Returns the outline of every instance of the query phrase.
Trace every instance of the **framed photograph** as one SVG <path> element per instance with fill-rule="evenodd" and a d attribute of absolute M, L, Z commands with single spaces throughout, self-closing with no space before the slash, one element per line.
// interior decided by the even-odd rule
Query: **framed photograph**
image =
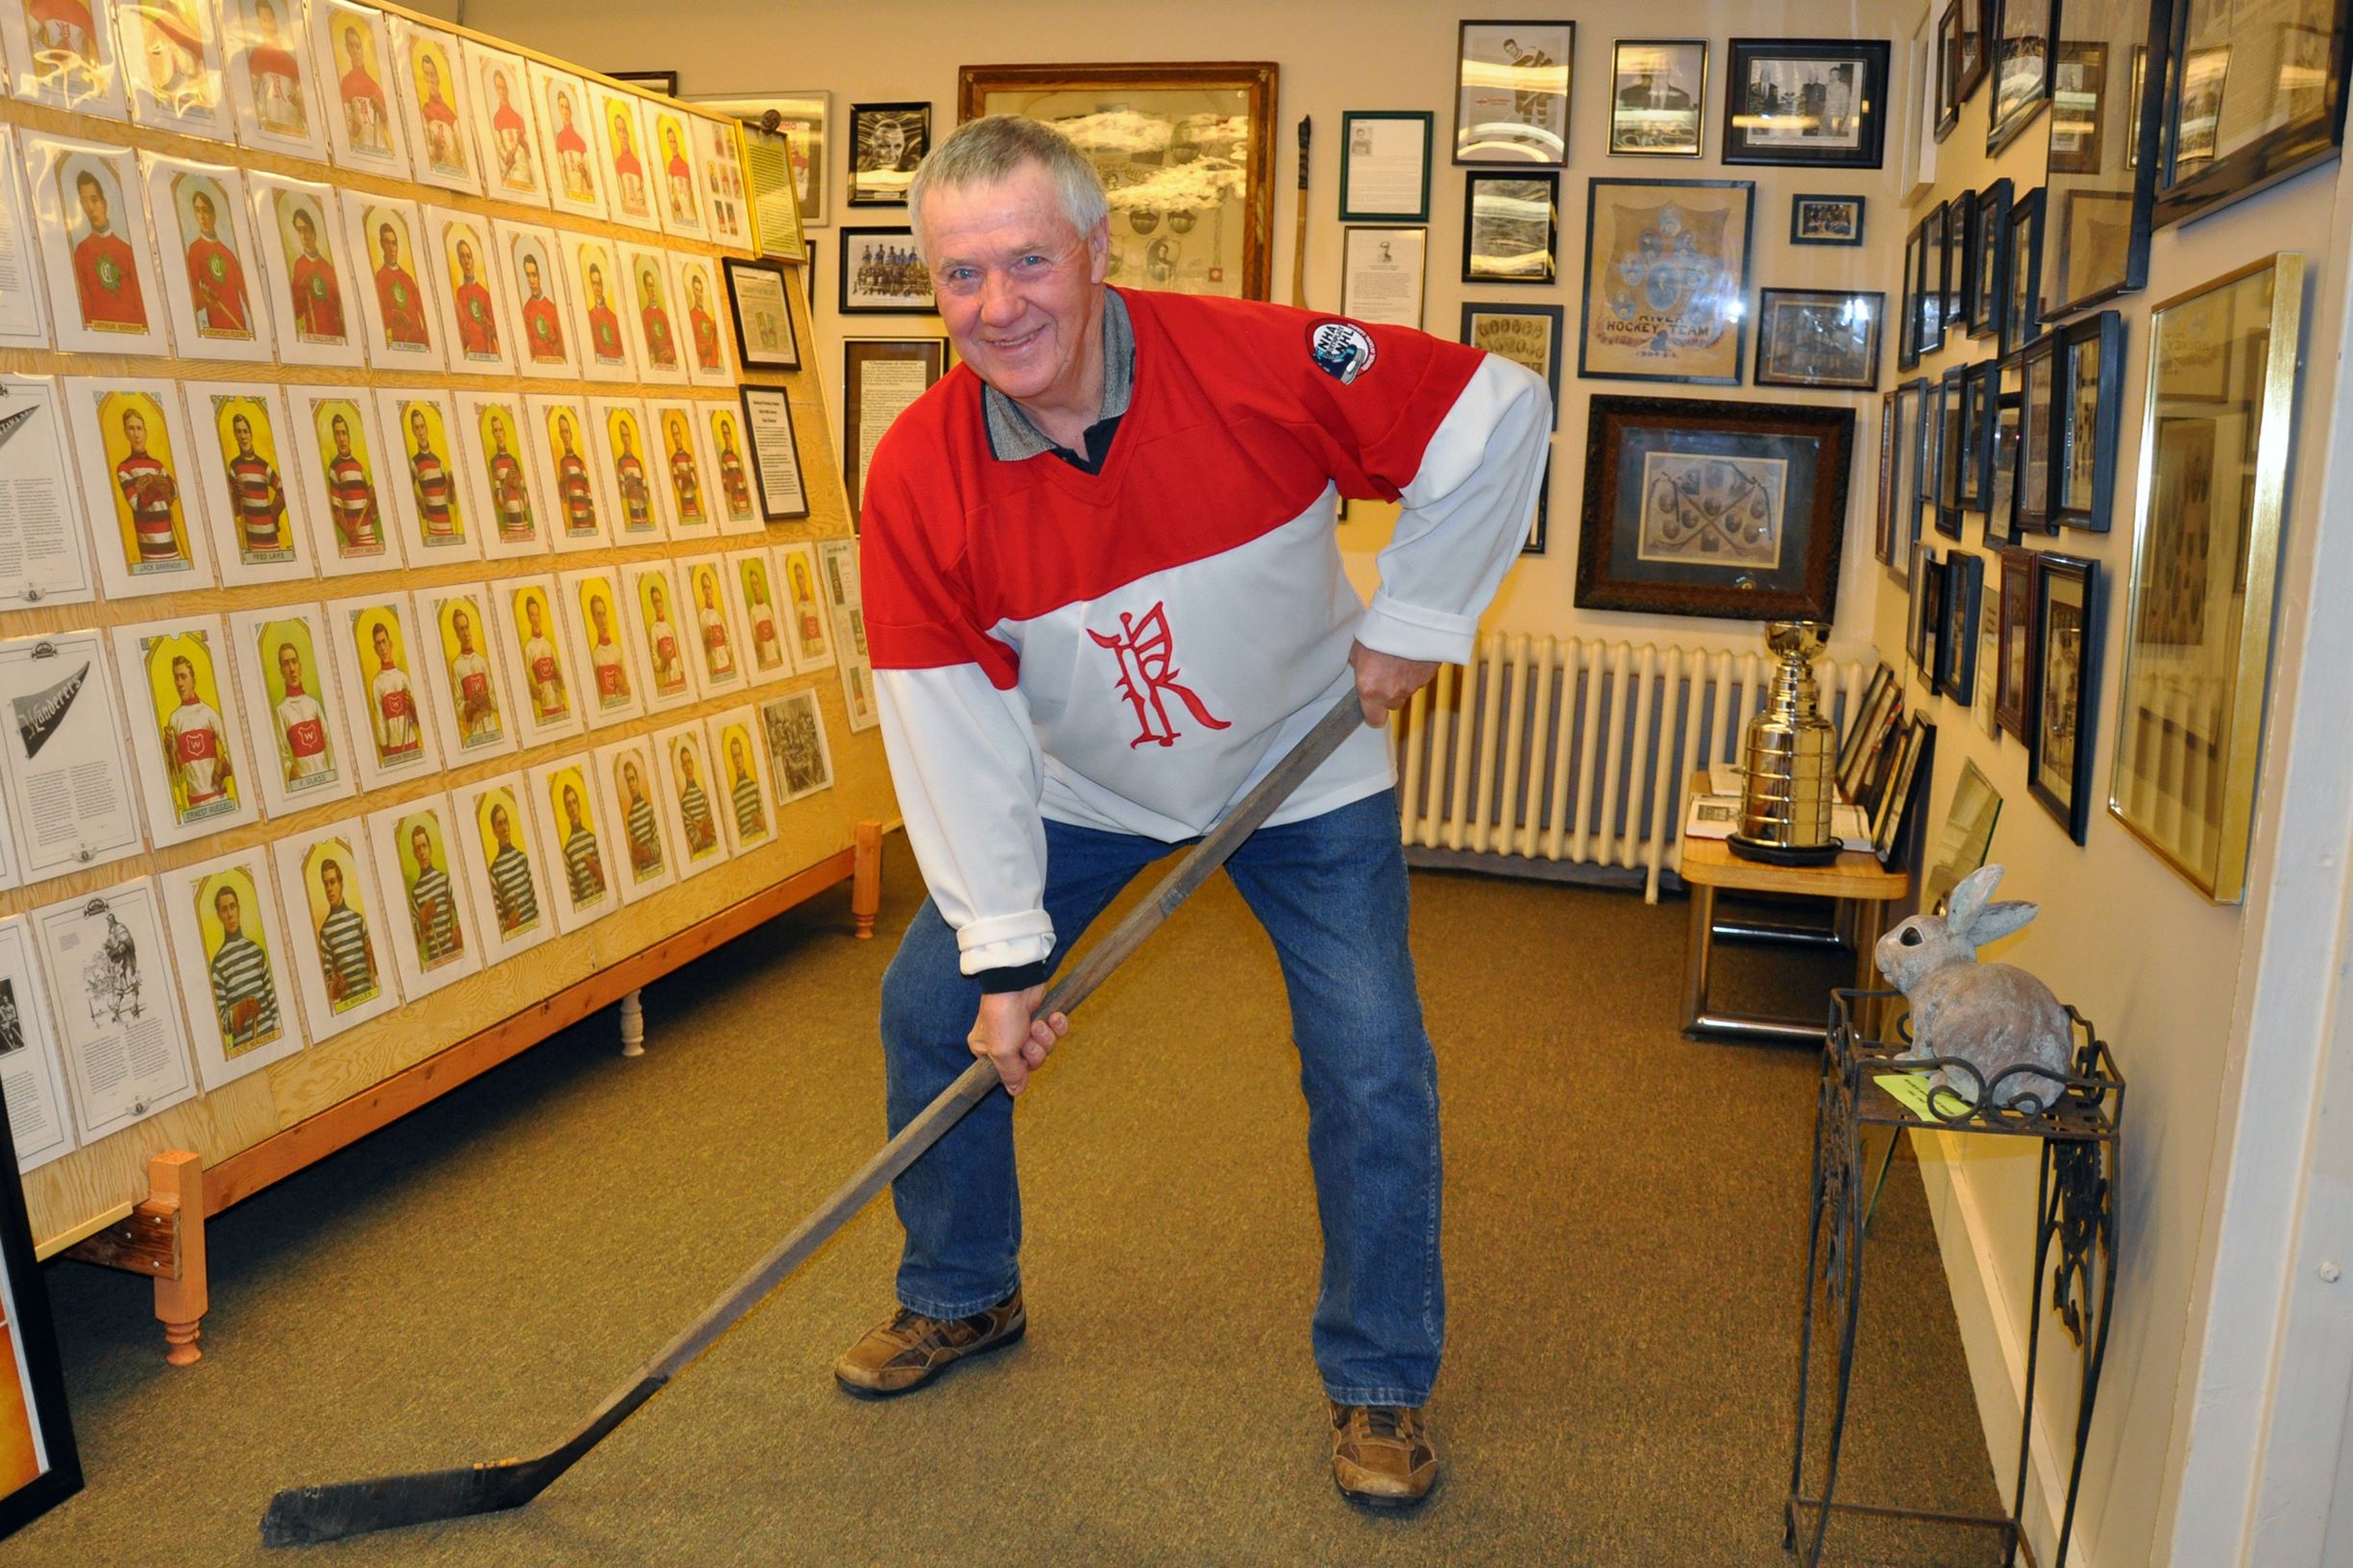
<path fill-rule="evenodd" d="M 798 370 L 800 359 L 789 299 L 790 279 L 783 262 L 723 256 L 721 260 L 740 364 L 747 370 Z"/>
<path fill-rule="evenodd" d="M 1852 408 L 1822 405 L 1603 396 L 1592 398 L 1575 601 L 1579 607 L 1749 620 L 1830 619 L 1835 603 L 1855 418 Z"/>
<path fill-rule="evenodd" d="M 1860 196 L 1798 194 L 1791 199 L 1790 244 L 1854 247 L 1862 246 L 1865 199 Z"/>
<path fill-rule="evenodd" d="M 1920 272 L 1915 281 L 1916 301 L 1920 313 L 1919 351 L 1922 357 L 1943 351 L 1948 324 L 1946 313 L 1946 284 L 1949 257 L 1946 228 L 1948 206 L 1941 204 L 1930 208 L 1921 224 Z"/>
<path fill-rule="evenodd" d="M 914 245 L 910 228 L 876 229 L 844 227 L 840 232 L 840 310 L 846 314 L 929 313 L 936 308 L 931 277 Z"/>
<path fill-rule="evenodd" d="M 1934 485 L 1936 509 L 1932 523 L 1936 531 L 1958 543 L 1963 537 L 1963 476 L 1971 464 L 1964 443 L 1963 411 L 1967 366 L 1948 367 L 1937 384 L 1935 410 L 1937 421 L 1937 467 Z"/>
<path fill-rule="evenodd" d="M 1596 177 L 1589 182 L 1579 371 L 1583 377 L 1738 385 L 1743 374 L 1754 186 L 1751 182 L 1619 180 Z"/>
<path fill-rule="evenodd" d="M 1970 235 L 1967 249 L 1971 282 L 1965 291 L 1967 331 L 1972 338 L 1994 337 L 1998 340 L 2008 289 L 2006 248 L 2010 239 L 2011 181 L 2003 178 L 1978 193 L 1969 215 Z"/>
<path fill-rule="evenodd" d="M 1885 40 L 1796 40 L 1736 37 L 1730 40 L 1729 111 L 1726 114 L 1722 159 L 1727 163 L 1879 168 L 1883 161 L 1891 45 Z"/>
<path fill-rule="evenodd" d="M 1937 688 L 1942 694 L 1963 704 L 1973 703 L 1977 677 L 1978 625 L 1983 578 L 1983 557 L 1970 551 L 1954 550 L 1947 556 Z"/>
<path fill-rule="evenodd" d="M 1462 282 L 1477 283 L 1551 283 L 1556 282 L 1558 234 L 1558 176 L 1474 172 L 1465 176 Z"/>
<path fill-rule="evenodd" d="M 2095 174 L 2100 171 L 2105 143 L 2104 102 L 2108 92 L 2107 74 L 2108 46 L 2105 42 L 2061 40 L 2054 72 L 2047 172 L 2068 175 Z M 2066 18 L 2070 32 L 2078 32 L 2084 19 L 2071 10 Z"/>
<path fill-rule="evenodd" d="M 947 338 L 942 336 L 894 339 L 844 339 L 844 480 L 853 521 L 859 517 L 863 481 L 877 443 L 895 418 L 946 373 Z M 752 411 L 747 408 L 747 426 L 755 426 Z"/>
<path fill-rule="evenodd" d="M 1963 0 L 1949 0 L 1937 17 L 1934 43 L 1934 86 L 1936 109 L 1934 135 L 1940 142 L 1957 127 L 1962 97 L 1960 89 L 1960 35 Z"/>
<path fill-rule="evenodd" d="M 1273 199 L 1276 65 L 1266 62 L 1198 64 L 1158 63 L 965 67 L 959 71 L 959 118 L 1009 111 L 1046 121 L 1072 135 L 1094 161 L 1112 194 L 1110 280 L 1114 284 L 1263 300 L 1269 297 Z M 1118 104 L 1119 112 L 1101 112 L 1106 102 Z"/>
<path fill-rule="evenodd" d="M 2047 107 L 2050 97 L 2055 60 L 2053 34 L 2059 0 L 1990 0 L 1993 10 L 1991 66 L 1994 89 L 1988 137 L 1989 157 L 2007 145 Z"/>
<path fill-rule="evenodd" d="M 2219 0 L 2176 0 L 2171 14 L 2171 56 L 2180 65 L 2159 75 L 2170 78 L 2163 104 L 2163 164 L 2158 182 L 2155 221 L 2163 227 L 2244 197 L 2339 152 L 2342 144 L 2348 60 L 2353 38 L 2341 0 L 2283 0 L 2259 12 L 2262 36 L 2250 37 L 2247 9 Z M 2234 42 L 2243 56 L 2239 69 L 2231 68 Z"/>
<path fill-rule="evenodd" d="M 1989 534 L 1996 468 L 1996 437 L 2000 391 L 2000 365 L 1988 359 L 1964 367 L 1959 418 L 1961 450 L 1959 498 L 1962 508 L 1987 514 Z"/>
<path fill-rule="evenodd" d="M 1554 402 L 1553 429 L 1557 429 L 1564 313 L 1563 306 L 1524 306 L 1469 302 L 1461 306 L 1460 339 L 1464 343 L 1518 363 L 1544 378 Z"/>
<path fill-rule="evenodd" d="M 2058 469 L 2051 504 L 2054 523 L 2106 532 L 2113 494 L 2122 396 L 2123 326 L 2119 312 L 2107 311 L 2061 329 L 2056 378 L 2057 403 L 2051 423 Z"/>
<path fill-rule="evenodd" d="M 1515 22 L 1482 20 L 1459 23 L 1454 162 L 1460 164 L 1516 163 L 1556 167 L 1566 166 L 1575 24 L 1567 20 Z"/>
<path fill-rule="evenodd" d="M 1985 538 L 1989 546 L 2001 539 L 2015 544 L 2020 538 L 2015 520 L 2015 489 L 2017 453 L 2023 399 L 2020 391 L 2001 392 L 1997 399 L 1990 453 L 1991 470 L 1986 481 Z M 1998 382 L 2000 373 L 1998 365 L 1995 379 Z"/>
<path fill-rule="evenodd" d="M 1995 706 L 1998 726 L 2022 743 L 2026 736 L 2026 702 L 2031 650 L 2030 628 L 2037 552 L 2010 546 L 2000 551 Z"/>
<path fill-rule="evenodd" d="M 1935 687 L 1935 666 L 1943 610 L 1943 599 L 1947 566 L 1932 549 L 1923 549 L 1916 562 L 1912 594 L 1909 604 L 1909 656 L 1915 676 L 1933 693 Z"/>
<path fill-rule="evenodd" d="M 1429 110 L 1356 110 L 1343 112 L 1339 219 L 1343 224 L 1367 223 L 1425 224 L 1429 221 L 1431 168 L 1435 116 Z"/>
<path fill-rule="evenodd" d="M 1945 238 L 1943 325 L 1948 332 L 1957 329 L 1965 331 L 1972 308 L 1975 271 L 1973 248 L 1976 192 L 1965 189 L 1947 202 L 1943 233 Z"/>
<path fill-rule="evenodd" d="M 1753 382 L 1758 385 L 1804 386 L 1872 391 L 1877 388 L 1884 293 L 1767 288 L 1760 291 L 1757 313 L 1758 346 Z"/>
<path fill-rule="evenodd" d="M 2098 695 L 2101 644 L 2098 562 L 2093 560 L 2045 552 L 2037 557 L 2030 619 L 2030 665 L 2026 702 L 2028 788 L 2079 845 L 2085 842 Z"/>
<path fill-rule="evenodd" d="M 2014 495 L 2014 533 L 2055 533 L 2058 527 L 2052 512 L 2057 458 L 2056 423 L 2061 416 L 2057 401 L 2057 336 L 2048 333 L 2027 346 L 2019 361 L 2022 397 L 2017 474 Z"/>
<path fill-rule="evenodd" d="M 1923 715 L 1912 714 L 1892 744 L 1884 781 L 1872 821 L 1873 847 L 1883 868 L 1894 870 L 1908 863 L 1908 838 L 1923 810 L 1932 771 L 1935 729 Z"/>
<path fill-rule="evenodd" d="M 2039 188 L 2015 200 L 2006 219 L 2007 238 L 2001 261 L 2005 299 L 2001 311 L 1998 338 L 2000 356 L 2008 359 L 2041 332 L 2043 316 L 2041 284 L 2045 189 Z"/>
<path fill-rule="evenodd" d="M 1878 664 L 1851 710 L 1836 763 L 1835 782 L 1840 796 L 1851 801 L 1855 800 L 1865 773 L 1887 736 L 1892 734 L 1900 717 L 1902 698 L 1901 684 L 1888 664 Z"/>
<path fill-rule="evenodd" d="M 1881 564 L 1894 564 L 1894 542 L 1899 521 L 1907 385 L 1883 393 L 1879 432 L 1879 458 L 1875 508 L 1874 555 Z"/>
<path fill-rule="evenodd" d="M 903 207 L 914 171 L 931 147 L 931 106 L 927 101 L 852 105 L 849 112 L 848 135 L 850 152 L 847 206 Z"/>
<path fill-rule="evenodd" d="M 2062 12 L 2064 26 L 2054 69 L 2046 207 L 2051 228 L 2041 282 L 2048 314 L 2064 314 L 2145 286 L 2158 182 L 2158 161 L 2138 157 L 2143 138 L 2160 135 L 2165 83 L 2148 83 L 2145 57 L 2153 30 L 2162 35 L 2171 0 L 2071 0 Z M 2243 10 L 2239 16 L 2244 34 L 2264 32 L 2266 23 Z"/>
<path fill-rule="evenodd" d="M 2157 306 L 2152 320 L 2140 503 L 2135 532 L 2109 811 L 2212 901 L 2235 904 L 2244 896 L 2272 654 L 2272 634 L 2287 492 L 2290 433 L 2295 425 L 2304 259 L 2283 252 Z"/>
<path fill-rule="evenodd" d="M 1616 156 L 1698 157 L 1702 154 L 1707 78 L 1707 40 L 1620 39 L 1613 44 L 1609 153 Z"/>
<path fill-rule="evenodd" d="M 600 73 L 614 81 L 624 83 L 668 96 L 676 97 L 679 86 L 679 73 L 674 70 L 650 69 L 607 71 Z"/>
<path fill-rule="evenodd" d="M 1419 329 L 1422 324 L 1427 230 L 1420 227 L 1366 227 L 1343 229 L 1343 268 L 1340 314 L 1360 321 Z"/>
<path fill-rule="evenodd" d="M 1919 282 L 1924 237 L 1923 228 L 1916 227 L 1907 239 L 1902 266 L 1898 369 L 1906 372 L 1916 367 L 1921 356 L 1920 333 L 1922 314 Z"/>

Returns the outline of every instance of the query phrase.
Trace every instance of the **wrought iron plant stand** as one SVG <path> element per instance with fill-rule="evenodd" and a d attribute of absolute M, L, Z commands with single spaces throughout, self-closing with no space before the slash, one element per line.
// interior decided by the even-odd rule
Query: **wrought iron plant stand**
<path fill-rule="evenodd" d="M 2075 1037 L 2070 1069 L 2053 1105 L 2045 1108 L 2028 1087 L 2040 1078 L 2027 1066 L 2005 1071 L 1986 1085 L 1970 1064 L 1949 1058 L 1900 1060 L 1909 1047 L 1909 1017 L 1899 1024 L 1900 1041 L 1869 1039 L 1855 1019 L 1884 1013 L 1897 992 L 1838 990 L 1832 993 L 1818 1106 L 1790 1484 L 1784 1510 L 1784 1549 L 1796 1549 L 1810 1511 L 1810 1536 L 1801 1556 L 1805 1568 L 1819 1564 L 1832 1511 L 1988 1528 L 1998 1531 L 2001 1568 L 2037 1560 L 2022 1529 L 2032 1437 L 2043 1316 L 2030 1311 L 2016 1485 L 2006 1515 L 1977 1515 L 1834 1501 L 1863 1294 L 1864 1240 L 1899 1140 L 1911 1129 L 2039 1139 L 2041 1144 L 2032 1301 L 2040 1303 L 2048 1279 L 2050 1307 L 2082 1360 L 2078 1403 L 2053 1568 L 2065 1566 L 2107 1341 L 2115 1279 L 2121 1119 L 2125 1088 L 2107 1044 L 2071 1006 L 2067 1009 Z M 1818 1305 L 1837 1321 L 1836 1382 L 1818 1496 L 1805 1495 L 1808 1396 Z M 1875 1081 L 1881 1076 L 1941 1067 L 1975 1092 L 1968 1098 L 1947 1088 L 1933 1091 L 1924 1116 Z M 1889 1142 L 1868 1194 L 1865 1190 L 1863 1139 L 1866 1127 L 1889 1128 Z"/>

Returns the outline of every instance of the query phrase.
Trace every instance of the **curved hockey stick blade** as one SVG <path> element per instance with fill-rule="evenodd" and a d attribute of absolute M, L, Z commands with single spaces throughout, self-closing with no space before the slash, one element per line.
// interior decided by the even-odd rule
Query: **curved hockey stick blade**
<path fill-rule="evenodd" d="M 310 1544 L 381 1530 L 513 1508 L 532 1500 L 552 1478 L 551 1468 L 544 1458 L 504 1460 L 439 1471 L 282 1490 L 274 1496 L 260 1525 L 263 1543 L 273 1546 Z"/>

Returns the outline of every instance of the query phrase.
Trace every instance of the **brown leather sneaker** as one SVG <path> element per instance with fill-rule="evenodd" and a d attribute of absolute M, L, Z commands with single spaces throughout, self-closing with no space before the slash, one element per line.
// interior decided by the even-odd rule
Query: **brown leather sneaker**
<path fill-rule="evenodd" d="M 836 1361 L 835 1374 L 843 1388 L 860 1397 L 887 1397 L 919 1388 L 957 1360 L 1008 1346 L 1021 1338 L 1027 1325 L 1018 1287 L 1009 1298 L 983 1312 L 956 1319 L 937 1319 L 901 1307 L 891 1318 L 867 1334 Z"/>
<path fill-rule="evenodd" d="M 1381 1406 L 1344 1406 L 1331 1405 L 1333 1434 L 1333 1471 L 1339 1491 L 1351 1501 L 1378 1508 L 1407 1508 L 1426 1499 L 1438 1476 L 1438 1458 L 1423 1412 L 1416 1409 Z"/>

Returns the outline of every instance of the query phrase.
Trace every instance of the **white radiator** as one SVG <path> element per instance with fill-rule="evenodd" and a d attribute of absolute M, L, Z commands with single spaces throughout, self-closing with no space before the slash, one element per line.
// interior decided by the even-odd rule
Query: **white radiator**
<path fill-rule="evenodd" d="M 1469 852 L 1507 870 L 1514 860 L 1622 868 L 1642 872 L 1647 901 L 1656 901 L 1661 870 L 1679 828 L 1686 779 L 1695 767 L 1737 763 L 1748 720 L 1764 699 L 1774 661 L 1761 652 L 1496 634 L 1483 638 L 1470 666 L 1447 665 L 1393 725 L 1406 846 Z M 1863 661 L 1826 658 L 1816 664 L 1826 716 L 1843 726 L 1869 674 Z"/>

